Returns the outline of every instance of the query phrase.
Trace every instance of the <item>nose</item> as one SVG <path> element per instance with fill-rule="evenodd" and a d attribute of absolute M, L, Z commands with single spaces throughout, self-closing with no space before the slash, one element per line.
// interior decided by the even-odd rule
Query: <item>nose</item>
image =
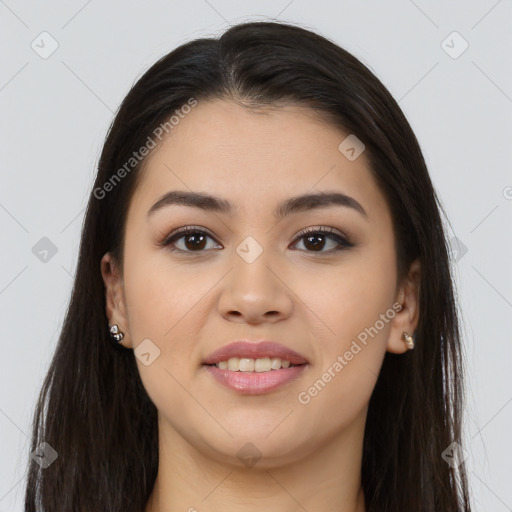
<path fill-rule="evenodd" d="M 234 252 L 233 257 L 233 268 L 222 282 L 223 286 L 218 304 L 219 312 L 224 318 L 232 322 L 256 324 L 281 321 L 289 317 L 293 309 L 293 293 L 282 272 L 278 268 L 274 269 L 268 257 L 269 251 L 264 251 L 256 260 L 249 263 Z"/>

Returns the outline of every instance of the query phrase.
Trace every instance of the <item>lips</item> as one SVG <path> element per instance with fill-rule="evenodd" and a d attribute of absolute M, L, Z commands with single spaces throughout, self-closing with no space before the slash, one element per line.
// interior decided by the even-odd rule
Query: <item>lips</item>
<path fill-rule="evenodd" d="M 248 341 L 237 341 L 219 348 L 205 358 L 203 365 L 212 365 L 222 361 L 226 361 L 233 357 L 254 359 L 267 358 L 278 358 L 289 361 L 295 365 L 302 365 L 308 363 L 307 359 L 300 354 L 289 348 L 277 342 L 273 341 L 250 342 Z"/>

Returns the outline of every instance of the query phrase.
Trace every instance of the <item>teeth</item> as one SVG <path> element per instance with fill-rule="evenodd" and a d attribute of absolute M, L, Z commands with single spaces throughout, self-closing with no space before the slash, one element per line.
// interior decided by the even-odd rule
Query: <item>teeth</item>
<path fill-rule="evenodd" d="M 254 369 L 257 372 L 263 372 L 270 371 L 272 368 L 271 363 L 271 359 L 267 357 L 268 358 L 263 358 L 257 359 L 255 360 Z"/>
<path fill-rule="evenodd" d="M 249 358 L 243 358 L 233 357 L 226 361 L 221 361 L 215 364 L 216 367 L 220 369 L 226 369 L 231 371 L 254 372 L 265 372 L 273 370 L 278 370 L 282 368 L 289 368 L 291 364 L 290 361 L 282 360 L 279 358 L 270 358 L 268 357 L 255 359 Z"/>
<path fill-rule="evenodd" d="M 254 371 L 255 364 L 255 360 L 254 359 L 244 358 L 240 358 L 239 361 L 239 367 L 240 371 L 246 372 L 250 372 Z"/>
<path fill-rule="evenodd" d="M 272 358 L 271 361 L 271 368 L 275 370 L 281 368 L 282 361 L 278 358 Z"/>

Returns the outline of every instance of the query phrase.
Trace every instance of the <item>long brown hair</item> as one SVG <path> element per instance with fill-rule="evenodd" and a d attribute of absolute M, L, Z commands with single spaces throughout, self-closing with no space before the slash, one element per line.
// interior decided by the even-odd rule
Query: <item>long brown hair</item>
<path fill-rule="evenodd" d="M 442 209 L 431 182 L 419 144 L 400 108 L 381 82 L 359 60 L 329 40 L 304 28 L 279 22 L 250 22 L 233 26 L 218 38 L 201 38 L 182 45 L 156 62 L 133 86 L 119 108 L 106 139 L 84 219 L 75 280 L 61 334 L 34 413 L 31 451 L 45 441 L 58 452 L 58 459 L 45 469 L 31 459 L 25 497 L 26 512 L 143 511 L 156 479 L 158 464 L 157 411 L 141 383 L 133 353 L 110 341 L 105 310 L 105 291 L 100 272 L 100 258 L 110 250 L 121 263 L 126 214 L 143 160 L 124 173 L 121 180 L 112 181 L 112 177 L 148 139 L 155 129 L 190 100 L 228 98 L 247 106 L 276 105 L 283 101 L 306 105 L 320 113 L 333 124 L 357 136 L 365 145 L 374 178 L 387 200 L 393 218 L 400 278 L 414 259 L 419 258 L 422 269 L 419 324 L 415 333 L 416 349 L 400 356 L 387 352 L 370 401 L 365 430 L 361 478 L 368 512 L 470 512 L 465 465 L 453 469 L 441 455 L 452 442 L 461 442 L 461 415 L 463 400 L 462 347 L 445 235 L 440 214 Z M 104 186 L 111 179 L 108 192 Z"/>

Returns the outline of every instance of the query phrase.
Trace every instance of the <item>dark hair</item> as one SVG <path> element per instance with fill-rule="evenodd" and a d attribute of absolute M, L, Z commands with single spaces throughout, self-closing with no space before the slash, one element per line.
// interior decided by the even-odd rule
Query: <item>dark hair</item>
<path fill-rule="evenodd" d="M 26 512 L 88 511 L 144 511 L 158 470 L 157 412 L 140 379 L 133 352 L 113 343 L 109 336 L 100 260 L 109 250 L 121 264 L 126 214 L 144 159 L 115 182 L 113 177 L 147 141 L 155 129 L 190 100 L 229 99 L 250 109 L 289 103 L 310 107 L 347 133 L 354 134 L 364 143 L 373 175 L 390 208 L 394 226 L 399 274 L 402 278 L 411 262 L 419 258 L 421 266 L 420 313 L 415 338 L 416 348 L 400 356 L 387 352 L 369 404 L 363 444 L 362 476 L 367 512 L 470 512 L 465 464 L 453 469 L 442 457 L 442 452 L 453 442 L 461 443 L 461 419 L 463 399 L 463 369 L 459 326 L 445 235 L 440 214 L 442 207 L 434 190 L 417 139 L 395 100 L 376 76 L 355 57 L 326 38 L 298 26 L 277 22 L 249 22 L 233 26 L 218 38 L 201 38 L 182 45 L 159 60 L 137 81 L 123 101 L 107 135 L 84 220 L 74 286 L 56 350 L 44 382 L 34 415 L 31 451 L 46 441 L 58 452 L 58 458 L 46 470 L 31 459 L 25 497 Z"/>

